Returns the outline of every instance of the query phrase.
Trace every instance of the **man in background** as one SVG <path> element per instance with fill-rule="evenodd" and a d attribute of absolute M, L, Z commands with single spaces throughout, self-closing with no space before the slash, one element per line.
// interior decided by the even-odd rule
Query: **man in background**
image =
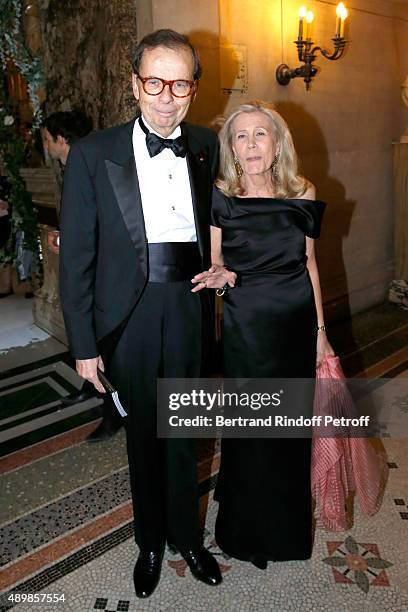
<path fill-rule="evenodd" d="M 43 122 L 41 126 L 41 134 L 43 145 L 45 155 L 55 161 L 59 162 L 62 172 L 64 171 L 69 151 L 73 142 L 85 136 L 92 131 L 93 125 L 92 120 L 79 110 L 74 111 L 61 111 L 50 114 Z M 48 246 L 50 250 L 56 254 L 59 254 L 59 230 L 49 231 L 48 238 Z"/>
<path fill-rule="evenodd" d="M 44 149 L 51 158 L 60 162 L 63 167 L 65 166 L 70 148 L 73 142 L 85 136 L 92 131 L 93 125 L 92 120 L 80 111 L 61 111 L 50 114 L 44 121 L 41 127 L 42 136 Z"/>

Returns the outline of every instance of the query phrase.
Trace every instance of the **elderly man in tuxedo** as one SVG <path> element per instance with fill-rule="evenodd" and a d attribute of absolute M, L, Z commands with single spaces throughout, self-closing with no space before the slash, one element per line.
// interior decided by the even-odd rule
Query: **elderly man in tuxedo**
<path fill-rule="evenodd" d="M 209 129 L 183 122 L 196 91 L 201 71 L 198 55 L 186 37 L 171 30 L 159 30 L 145 37 L 138 45 L 133 60 L 132 87 L 140 108 L 140 115 L 128 123 L 89 135 L 72 146 L 66 166 L 61 217 L 60 283 L 62 304 L 71 351 L 76 360 L 78 373 L 103 393 L 96 367 L 106 369 L 127 412 L 127 440 L 135 523 L 135 535 L 140 551 L 133 574 L 137 597 L 148 597 L 158 585 L 165 541 L 178 548 L 196 578 L 210 585 L 221 583 L 220 570 L 214 558 L 202 545 L 199 526 L 195 441 L 186 439 L 158 439 L 156 433 L 156 377 L 195 377 L 200 375 L 203 361 L 203 339 L 210 312 L 208 291 L 192 292 L 191 278 L 199 271 L 210 267 L 210 217 L 211 189 L 218 162 L 217 137 Z"/>

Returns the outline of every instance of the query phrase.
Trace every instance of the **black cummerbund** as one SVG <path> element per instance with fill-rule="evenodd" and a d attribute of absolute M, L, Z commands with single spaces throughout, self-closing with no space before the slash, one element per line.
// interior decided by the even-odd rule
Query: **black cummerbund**
<path fill-rule="evenodd" d="M 149 273 L 148 278 L 149 282 L 155 282 L 162 283 L 191 280 L 195 275 L 202 271 L 201 259 L 198 247 L 197 242 L 168 242 L 164 243 L 148 243 L 149 269 Z"/>

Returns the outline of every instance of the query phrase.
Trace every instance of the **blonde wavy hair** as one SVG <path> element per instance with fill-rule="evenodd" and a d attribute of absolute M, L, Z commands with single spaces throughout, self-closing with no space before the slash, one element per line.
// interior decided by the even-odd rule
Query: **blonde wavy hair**
<path fill-rule="evenodd" d="M 275 197 L 284 199 L 303 195 L 308 187 L 308 183 L 306 179 L 298 174 L 298 159 L 289 129 L 284 119 L 269 105 L 261 101 L 254 101 L 239 106 L 226 118 L 219 133 L 220 149 L 220 170 L 215 185 L 227 196 L 244 195 L 244 188 L 235 168 L 232 145 L 233 137 L 233 124 L 236 117 L 242 113 L 260 112 L 266 115 L 271 123 L 276 141 L 277 148 L 280 152 L 279 159 L 276 167 L 274 181 Z"/>

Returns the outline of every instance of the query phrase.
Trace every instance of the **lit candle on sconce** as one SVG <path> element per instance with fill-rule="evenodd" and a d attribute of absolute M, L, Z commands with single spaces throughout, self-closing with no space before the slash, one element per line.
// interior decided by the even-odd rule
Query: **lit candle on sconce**
<path fill-rule="evenodd" d="M 339 60 L 343 55 L 349 41 L 344 38 L 345 26 L 345 21 L 348 16 L 348 12 L 343 2 L 340 2 L 336 8 L 336 15 L 337 15 L 335 36 L 332 38 L 334 50 L 327 50 L 319 46 L 314 46 L 315 44 L 312 39 L 313 31 L 314 13 L 302 4 L 298 12 L 299 22 L 298 39 L 293 43 L 296 45 L 298 58 L 301 65 L 292 69 L 286 64 L 282 63 L 277 66 L 276 71 L 276 80 L 280 85 L 287 86 L 293 78 L 302 77 L 306 85 L 306 89 L 309 90 L 312 80 L 318 72 L 318 68 L 314 65 L 318 52 L 326 59 L 332 61 Z"/>
<path fill-rule="evenodd" d="M 337 5 L 336 12 L 337 17 L 336 26 L 336 37 L 344 38 L 344 32 L 345 20 L 348 16 L 348 12 L 344 4 L 342 2 Z"/>
<path fill-rule="evenodd" d="M 312 11 L 308 11 L 306 17 L 306 24 L 307 22 L 306 31 L 306 36 L 307 40 L 311 40 L 312 34 L 312 24 L 314 19 L 314 15 Z"/>
<path fill-rule="evenodd" d="M 303 40 L 303 23 L 305 18 L 307 14 L 307 10 L 305 6 L 301 6 L 299 10 L 299 32 L 298 36 L 299 40 Z"/>

